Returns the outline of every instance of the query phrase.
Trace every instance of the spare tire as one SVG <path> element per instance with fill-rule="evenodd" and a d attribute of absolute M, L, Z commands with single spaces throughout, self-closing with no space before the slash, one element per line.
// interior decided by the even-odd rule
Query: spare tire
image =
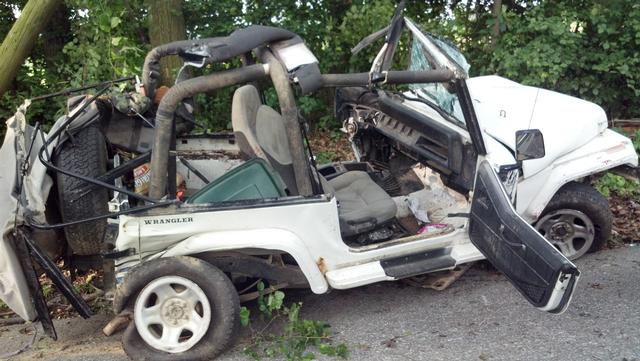
<path fill-rule="evenodd" d="M 94 178 L 103 174 L 107 171 L 107 164 L 108 156 L 105 138 L 100 129 L 99 123 L 95 122 L 82 129 L 61 145 L 54 160 L 55 165 L 65 170 L 85 176 Z M 57 172 L 56 178 L 59 201 L 60 214 L 63 223 L 75 221 L 106 214 L 108 210 L 109 192 L 106 188 L 95 186 L 88 188 L 88 183 L 80 179 Z M 75 255 L 93 255 L 98 254 L 102 251 L 103 240 L 107 225 L 106 219 L 71 225 L 64 228 L 67 242 Z"/>

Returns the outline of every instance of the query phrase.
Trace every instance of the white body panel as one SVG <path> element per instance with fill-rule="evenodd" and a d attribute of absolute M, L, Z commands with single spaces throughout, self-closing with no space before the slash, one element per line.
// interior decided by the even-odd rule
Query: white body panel
<path fill-rule="evenodd" d="M 605 130 L 583 146 L 555 160 L 547 167 L 533 176 L 521 180 L 518 184 L 518 199 L 516 204 L 518 213 L 527 221 L 532 222 L 538 218 L 546 205 L 561 186 L 573 180 L 579 179 L 589 175 L 598 173 L 620 165 L 630 165 L 634 167 L 638 165 L 638 159 L 632 143 L 629 139 L 611 130 Z"/>
<path fill-rule="evenodd" d="M 622 165 L 638 166 L 638 158 L 632 143 L 629 138 L 607 129 L 607 118 L 603 109 L 596 104 L 577 98 L 543 89 L 522 85 L 507 79 L 496 76 L 484 76 L 468 79 L 467 84 L 474 102 L 474 108 L 483 133 L 484 142 L 493 168 L 497 171 L 501 165 L 514 164 L 515 134 L 516 130 L 539 129 L 543 133 L 545 144 L 545 158 L 523 161 L 523 170 L 517 188 L 516 210 L 527 222 L 533 222 L 538 219 L 547 204 L 558 190 L 566 183 Z"/>
<path fill-rule="evenodd" d="M 607 128 L 607 118 L 603 109 L 596 104 L 563 94 L 539 88 L 525 86 L 499 76 L 485 76 L 470 79 L 466 82 L 474 102 L 474 108 L 481 127 L 485 133 L 501 142 L 512 150 L 515 150 L 515 131 L 527 129 L 538 129 L 544 134 L 546 157 L 528 161 L 523 163 L 523 176 L 527 178 L 543 170 L 555 160 L 571 152 L 589 142 L 596 136 Z"/>
<path fill-rule="evenodd" d="M 348 288 L 385 280 L 394 280 L 383 273 L 377 260 L 425 251 L 451 247 L 451 255 L 457 261 L 455 265 L 482 259 L 481 253 L 471 245 L 465 227 L 447 234 L 425 239 L 413 236 L 408 242 L 395 242 L 386 246 L 353 248 L 344 243 L 340 234 L 336 198 L 331 198 L 298 204 L 259 207 L 228 210 L 217 210 L 177 212 L 168 215 L 148 216 L 120 216 L 120 233 L 115 246 L 119 250 L 132 248 L 151 258 L 245 249 L 257 249 L 276 250 L 290 254 L 296 261 L 307 278 L 313 293 L 325 293 L 329 285 L 334 288 Z M 139 261 L 139 256 L 132 256 L 118 262 L 117 268 L 122 272 Z M 187 206 L 183 210 L 195 210 L 203 207 Z"/>

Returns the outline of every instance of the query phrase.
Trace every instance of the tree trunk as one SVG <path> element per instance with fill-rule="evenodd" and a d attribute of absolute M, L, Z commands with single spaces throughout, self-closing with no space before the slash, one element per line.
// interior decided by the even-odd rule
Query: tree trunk
<path fill-rule="evenodd" d="M 151 45 L 155 47 L 159 45 L 174 41 L 186 39 L 186 30 L 182 8 L 183 0 L 149 0 L 149 13 L 150 19 L 149 30 L 149 34 Z M 183 64 L 177 55 L 161 59 L 161 84 L 170 86 L 173 82 L 173 70 L 178 68 Z"/>
<path fill-rule="evenodd" d="M 62 51 L 67 42 L 72 39 L 71 24 L 69 18 L 70 14 L 69 10 L 65 4 L 62 4 L 50 17 L 49 23 L 42 34 L 41 40 L 41 44 L 47 71 L 48 72 L 57 74 L 59 70 L 59 66 L 61 61 Z"/>
<path fill-rule="evenodd" d="M 61 4 L 61 0 L 29 0 L 23 9 L 19 17 L 16 21 L 0 46 L 0 96 L 9 89 L 20 67 L 31 51 L 36 42 L 38 35 L 45 27 L 52 13 L 57 10 L 57 6 Z"/>
<path fill-rule="evenodd" d="M 493 20 L 491 44 L 494 49 L 497 45 L 497 43 L 500 36 L 500 18 L 502 11 L 502 0 L 494 0 L 493 9 Z"/>

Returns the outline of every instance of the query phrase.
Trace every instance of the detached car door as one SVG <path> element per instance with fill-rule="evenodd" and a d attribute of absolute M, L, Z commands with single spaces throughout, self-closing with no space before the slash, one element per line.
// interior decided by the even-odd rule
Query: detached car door
<path fill-rule="evenodd" d="M 469 235 L 472 242 L 479 250 L 496 268 L 502 272 L 529 302 L 539 309 L 553 313 L 563 312 L 569 303 L 580 273 L 575 265 L 565 257 L 541 235 L 516 213 L 496 173 L 487 161 L 483 159 L 478 168 L 472 202 L 469 226 Z"/>

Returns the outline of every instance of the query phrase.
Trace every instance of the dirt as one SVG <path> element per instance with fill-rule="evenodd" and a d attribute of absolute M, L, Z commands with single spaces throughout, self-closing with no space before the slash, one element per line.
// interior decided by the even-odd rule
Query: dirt
<path fill-rule="evenodd" d="M 27 351 L 14 358 L 4 358 L 8 355 L 0 355 L 2 359 L 33 361 L 68 359 L 78 360 L 94 360 L 98 358 L 105 360 L 119 360 L 126 359 L 120 343 L 120 336 L 106 337 L 100 332 L 111 316 L 106 314 L 98 314 L 84 321 L 76 316 L 62 320 L 53 320 L 58 334 L 58 341 L 54 341 L 42 333 L 41 328 L 37 326 L 39 330 L 35 336 L 35 342 Z M 3 344 L 3 352 L 10 352 L 28 344 L 34 337 L 34 327 L 30 325 L 18 325 L 0 328 Z"/>

